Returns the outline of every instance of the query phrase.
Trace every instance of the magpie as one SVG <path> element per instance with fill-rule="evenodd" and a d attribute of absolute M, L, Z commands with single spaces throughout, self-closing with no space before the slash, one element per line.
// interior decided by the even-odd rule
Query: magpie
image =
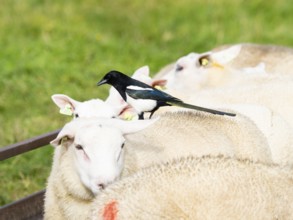
<path fill-rule="evenodd" d="M 224 112 L 206 108 L 200 107 L 185 103 L 181 100 L 166 93 L 162 91 L 152 87 L 140 81 L 134 79 L 116 70 L 112 70 L 105 75 L 97 84 L 99 86 L 104 84 L 108 84 L 112 86 L 117 90 L 124 100 L 126 102 L 132 106 L 137 112 L 139 116 L 139 119 L 143 119 L 144 112 L 151 112 L 149 118 L 151 118 L 155 111 L 164 106 L 177 106 L 196 110 L 208 112 L 209 113 L 221 115 L 236 116 L 236 114 Z"/>

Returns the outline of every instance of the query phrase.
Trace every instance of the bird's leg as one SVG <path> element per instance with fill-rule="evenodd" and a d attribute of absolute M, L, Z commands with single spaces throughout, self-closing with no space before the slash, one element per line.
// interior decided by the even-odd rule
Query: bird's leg
<path fill-rule="evenodd" d="M 150 120 L 155 111 L 151 111 L 151 113 L 149 117 Z"/>
<path fill-rule="evenodd" d="M 139 116 L 139 120 L 144 120 L 144 112 L 141 113 L 137 116 Z"/>
<path fill-rule="evenodd" d="M 157 102 L 157 106 L 151 111 L 151 113 L 149 117 L 150 120 L 152 116 L 160 107 L 167 106 L 171 106 L 171 105 L 165 102 Z"/>

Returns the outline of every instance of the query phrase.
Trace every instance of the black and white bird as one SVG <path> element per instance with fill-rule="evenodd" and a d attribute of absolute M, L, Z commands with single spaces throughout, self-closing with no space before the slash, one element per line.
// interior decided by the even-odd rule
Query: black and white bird
<path fill-rule="evenodd" d="M 236 116 L 236 114 L 219 111 L 192 105 L 185 103 L 181 100 L 170 95 L 162 91 L 152 87 L 140 81 L 134 79 L 116 70 L 112 70 L 105 75 L 97 84 L 99 86 L 104 84 L 108 84 L 113 86 L 117 90 L 124 100 L 136 110 L 139 116 L 139 119 L 143 119 L 144 112 L 150 112 L 150 119 L 155 111 L 164 106 L 177 106 L 196 110 L 208 112 L 213 114 L 233 116 Z"/>

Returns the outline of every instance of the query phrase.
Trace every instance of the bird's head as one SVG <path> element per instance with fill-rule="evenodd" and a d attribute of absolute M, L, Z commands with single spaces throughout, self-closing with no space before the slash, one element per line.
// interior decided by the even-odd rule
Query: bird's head
<path fill-rule="evenodd" d="M 124 74 L 121 73 L 117 71 L 113 70 L 109 72 L 96 84 L 99 86 L 104 84 L 108 84 L 113 85 L 120 81 L 120 80 L 123 76 Z"/>

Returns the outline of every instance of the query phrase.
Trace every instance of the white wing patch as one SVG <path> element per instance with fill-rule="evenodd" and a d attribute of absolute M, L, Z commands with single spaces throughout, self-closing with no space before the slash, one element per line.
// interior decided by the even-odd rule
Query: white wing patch
<path fill-rule="evenodd" d="M 143 91 L 144 90 L 149 91 L 153 91 L 153 89 L 151 88 L 144 88 L 136 86 L 130 85 L 132 86 L 128 86 L 127 89 L 136 90 L 142 90 Z"/>
<path fill-rule="evenodd" d="M 131 106 L 135 109 L 138 114 L 140 114 L 142 112 L 148 112 L 153 110 L 156 106 L 157 102 L 155 100 L 143 99 L 134 99 L 127 95 L 127 101 L 130 105 Z"/>

